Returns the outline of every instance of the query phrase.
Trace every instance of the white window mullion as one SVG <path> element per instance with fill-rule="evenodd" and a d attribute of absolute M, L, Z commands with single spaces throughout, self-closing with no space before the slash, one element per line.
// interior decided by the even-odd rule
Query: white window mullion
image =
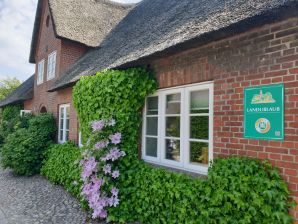
<path fill-rule="evenodd" d="M 190 156 L 189 149 L 189 140 L 190 136 L 189 131 L 189 121 L 190 123 L 189 115 L 189 111 L 188 109 L 190 104 L 189 91 L 185 90 L 184 91 L 184 98 L 185 96 L 183 111 L 183 128 L 184 126 L 183 133 L 183 138 L 184 142 L 183 145 L 184 156 L 183 163 L 183 167 L 186 167 L 189 162 L 189 154 Z"/>
<path fill-rule="evenodd" d="M 63 127 L 63 142 L 65 142 L 66 138 L 66 123 L 67 117 L 66 110 L 66 106 L 63 108 L 64 112 Z"/>
<path fill-rule="evenodd" d="M 213 84 L 210 84 L 209 87 L 209 164 L 208 164 L 210 167 L 210 161 L 214 160 L 213 159 L 213 119 L 214 113 L 213 115 L 214 93 L 214 88 Z"/>
<path fill-rule="evenodd" d="M 70 130 L 66 128 L 67 126 L 67 119 L 71 119 L 69 118 L 71 117 L 67 118 L 67 108 L 70 108 L 70 105 L 68 104 L 64 104 L 66 105 L 60 105 L 59 110 L 59 126 L 58 141 L 59 143 L 63 143 L 67 141 L 68 140 L 66 136 L 67 134 L 67 129 L 68 131 Z M 63 112 L 63 118 L 62 116 L 61 112 L 62 114 Z M 61 125 L 62 123 L 62 127 L 61 129 Z M 62 134 L 61 132 L 62 130 Z"/>

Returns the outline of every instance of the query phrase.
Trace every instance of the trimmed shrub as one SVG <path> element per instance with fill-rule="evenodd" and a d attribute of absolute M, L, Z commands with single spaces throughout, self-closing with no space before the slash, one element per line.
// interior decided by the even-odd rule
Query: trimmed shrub
<path fill-rule="evenodd" d="M 22 175 L 32 175 L 38 173 L 41 167 L 41 164 L 44 158 L 44 153 L 49 146 L 53 143 L 54 138 L 56 129 L 54 116 L 45 114 L 43 115 L 37 116 L 30 119 L 28 128 L 21 128 L 17 130 L 13 133 L 8 136 L 2 148 L 1 153 L 1 163 L 4 168 L 11 168 L 15 174 Z"/>
<path fill-rule="evenodd" d="M 29 114 L 25 116 L 21 117 L 20 115 L 20 111 L 23 107 L 20 105 L 14 105 L 12 106 L 8 106 L 3 109 L 1 116 L 0 135 L 0 146 L 2 145 L 9 134 L 11 134 L 20 128 L 27 128 L 28 126 L 28 121 L 31 116 Z"/>
<path fill-rule="evenodd" d="M 53 145 L 46 153 L 46 158 L 41 169 L 41 174 L 45 176 L 47 179 L 56 184 L 59 184 L 65 187 L 68 192 L 77 197 L 80 197 L 80 189 L 82 185 L 80 178 L 80 169 L 78 165 L 78 161 L 80 160 L 81 150 L 77 147 L 76 147 L 74 143 L 69 142 L 64 144 Z"/>
<path fill-rule="evenodd" d="M 124 223 L 138 220 L 142 223 L 207 223 L 211 224 L 222 223 L 253 223 L 269 223 L 292 223 L 292 219 L 288 212 L 288 210 L 291 205 L 288 201 L 289 193 L 286 183 L 279 177 L 278 170 L 274 168 L 266 161 L 262 162 L 256 159 L 231 157 L 233 158 L 216 159 L 209 171 L 207 180 L 196 179 L 183 174 L 174 173 L 161 168 L 154 168 L 140 161 L 134 161 L 129 170 L 120 177 L 119 188 L 122 189 L 120 196 L 120 206 L 109 210 L 110 220 Z"/>

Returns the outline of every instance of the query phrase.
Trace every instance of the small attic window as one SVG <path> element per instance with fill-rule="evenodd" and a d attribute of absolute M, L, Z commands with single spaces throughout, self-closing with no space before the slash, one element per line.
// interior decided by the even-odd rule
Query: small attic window
<path fill-rule="evenodd" d="M 50 18 L 49 14 L 46 19 L 46 27 L 49 27 Z"/>

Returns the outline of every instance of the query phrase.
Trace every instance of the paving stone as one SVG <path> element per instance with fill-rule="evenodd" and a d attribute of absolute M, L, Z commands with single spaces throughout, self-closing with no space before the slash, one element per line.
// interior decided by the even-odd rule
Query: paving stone
<path fill-rule="evenodd" d="M 69 224 L 84 224 L 89 222 L 88 220 L 87 213 L 82 210 L 79 205 L 79 202 L 65 191 L 61 186 L 54 185 L 41 176 L 37 175 L 32 177 L 22 177 L 13 175 L 11 171 L 0 168 L 0 224 Z"/>

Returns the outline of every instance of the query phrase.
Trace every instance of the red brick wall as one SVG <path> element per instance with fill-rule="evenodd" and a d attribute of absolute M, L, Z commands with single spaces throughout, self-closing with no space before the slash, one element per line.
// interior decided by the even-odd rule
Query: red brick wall
<path fill-rule="evenodd" d="M 83 55 L 86 53 L 87 49 L 84 45 L 81 45 L 75 42 L 66 40 L 62 40 L 55 37 L 54 29 L 52 19 L 50 19 L 49 26 L 46 26 L 46 19 L 48 15 L 51 16 L 50 11 L 48 5 L 48 0 L 44 0 L 43 3 L 43 8 L 40 25 L 40 31 L 38 39 L 37 49 L 35 53 L 36 69 L 35 75 L 34 94 L 34 98 L 31 104 L 32 106 L 26 104 L 26 108 L 31 109 L 36 114 L 38 114 L 43 106 L 45 106 L 48 112 L 52 113 L 58 118 L 58 109 L 60 104 L 71 103 L 70 126 L 70 139 L 77 141 L 78 137 L 77 123 L 76 118 L 76 113 L 72 105 L 71 98 L 71 88 L 51 93 L 47 92 L 47 91 L 57 79 L 60 76 L 73 64 Z M 54 79 L 47 81 L 47 69 L 48 55 L 54 51 L 57 51 L 56 64 L 56 74 Z M 45 59 L 45 68 L 43 80 L 44 80 L 42 84 L 38 85 L 36 84 L 37 68 L 38 62 L 43 59 Z"/>
<path fill-rule="evenodd" d="M 33 106 L 33 100 L 28 100 L 24 101 L 23 108 L 24 106 L 24 110 L 32 110 Z"/>
<path fill-rule="evenodd" d="M 282 175 L 288 183 L 294 199 L 298 202 L 298 27 L 298 19 L 294 18 L 283 22 L 265 26 L 234 37 L 210 44 L 154 61 L 151 66 L 156 72 L 160 88 L 196 83 L 213 80 L 214 84 L 214 156 L 242 155 L 264 159 L 269 159 L 271 163 L 279 168 Z M 243 138 L 243 88 L 250 86 L 263 85 L 277 83 L 285 83 L 285 141 L 249 140 Z M 298 206 L 295 211 L 291 211 L 296 218 L 298 224 Z"/>

